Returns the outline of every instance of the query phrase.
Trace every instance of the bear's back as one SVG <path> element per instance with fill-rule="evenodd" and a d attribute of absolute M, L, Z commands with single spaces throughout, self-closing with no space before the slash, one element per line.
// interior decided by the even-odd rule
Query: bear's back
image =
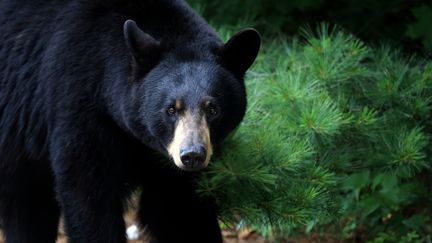
<path fill-rule="evenodd" d="M 51 35 L 50 30 L 50 21 L 55 15 L 56 10 L 48 7 L 49 1 L 42 5 L 38 5 L 38 1 L 0 1 L 0 8 L 0 122 L 0 157 L 5 160 L 9 157 L 15 159 L 19 156 L 25 156 L 26 151 L 31 154 L 26 156 L 38 156 L 44 149 L 46 133 L 46 128 L 42 115 L 45 111 L 38 79 L 45 48 Z M 24 151 L 23 146 L 32 148 Z"/>

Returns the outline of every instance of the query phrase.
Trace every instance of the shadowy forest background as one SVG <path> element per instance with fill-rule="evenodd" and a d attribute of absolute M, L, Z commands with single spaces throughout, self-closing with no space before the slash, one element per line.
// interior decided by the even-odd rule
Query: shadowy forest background
<path fill-rule="evenodd" d="M 222 152 L 199 181 L 201 195 L 215 198 L 221 209 L 220 216 L 222 228 L 234 231 L 256 231 L 269 242 L 432 242 L 432 175 L 431 171 L 432 95 L 432 5 L 431 1 L 407 0 L 376 1 L 372 0 L 329 1 L 319 0 L 187 0 L 226 40 L 243 26 L 256 27 L 263 35 L 263 46 L 256 62 L 245 78 L 248 92 L 248 111 L 242 125 L 224 142 Z"/>
<path fill-rule="evenodd" d="M 227 1 L 221 0 L 187 0 L 190 4 L 194 5 L 206 19 L 211 21 L 218 26 L 239 24 L 239 21 L 251 23 L 265 35 L 279 34 L 296 35 L 301 27 L 308 25 L 313 26 L 321 22 L 326 22 L 337 25 L 365 41 L 372 41 L 377 42 L 387 41 L 412 51 L 432 50 L 432 33 L 431 29 L 432 17 L 432 2 L 425 0 L 391 0 L 385 1 L 363 0 L 337 0 L 333 1 L 317 0 L 234 0 Z"/>

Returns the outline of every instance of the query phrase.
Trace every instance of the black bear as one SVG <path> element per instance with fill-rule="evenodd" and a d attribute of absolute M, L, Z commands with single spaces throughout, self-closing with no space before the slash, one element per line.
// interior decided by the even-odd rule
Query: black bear
<path fill-rule="evenodd" d="M 63 215 L 66 234 L 70 243 L 125 243 L 125 225 L 122 215 L 129 195 L 135 190 L 141 190 L 138 215 L 140 221 L 150 234 L 153 242 L 198 242 L 203 243 L 222 242 L 215 207 L 210 200 L 197 195 L 195 188 L 196 171 L 206 167 L 218 143 L 239 124 L 245 114 L 246 100 L 244 74 L 256 58 L 260 44 L 260 35 L 254 29 L 243 29 L 224 44 L 211 27 L 182 0 L 1 0 L 0 5 L 0 219 L 7 243 L 52 243 L 56 240 L 59 215 Z M 158 154 L 166 155 L 172 162 L 165 161 Z"/>

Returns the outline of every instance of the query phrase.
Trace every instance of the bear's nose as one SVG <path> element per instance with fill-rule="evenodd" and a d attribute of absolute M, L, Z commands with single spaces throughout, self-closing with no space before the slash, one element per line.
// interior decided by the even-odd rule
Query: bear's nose
<path fill-rule="evenodd" d="M 191 169 L 197 169 L 201 168 L 206 158 L 206 152 L 207 154 L 206 148 L 202 145 L 192 145 L 194 146 L 189 146 L 181 149 L 180 152 L 180 158 L 183 164 L 187 167 Z"/>

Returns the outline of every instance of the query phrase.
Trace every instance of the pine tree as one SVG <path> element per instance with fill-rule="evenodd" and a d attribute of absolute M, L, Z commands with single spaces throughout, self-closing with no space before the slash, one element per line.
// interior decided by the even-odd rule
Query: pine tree
<path fill-rule="evenodd" d="M 406 57 L 389 47 L 370 48 L 354 37 L 336 28 L 332 29 L 323 24 L 314 35 L 310 29 L 304 29 L 301 38 L 287 42 L 281 38 L 266 42 L 257 62 L 247 78 L 249 108 L 242 124 L 224 143 L 222 153 L 200 180 L 200 192 L 204 195 L 214 197 L 221 208 L 221 218 L 225 223 L 256 228 L 265 234 L 289 234 L 305 225 L 309 231 L 318 225 L 336 221 L 349 234 L 361 227 L 372 227 L 375 231 L 372 235 L 382 232 L 393 232 L 401 229 L 402 219 L 405 225 L 401 234 L 413 232 L 426 235 L 428 230 L 422 224 L 431 220 L 426 213 L 431 211 L 432 199 L 428 182 L 431 177 L 429 160 L 432 147 L 428 146 L 432 127 L 431 117 L 432 85 L 432 62 L 415 57 Z M 406 214 L 405 210 L 419 206 L 418 212 Z M 229 31 L 225 31 L 223 36 L 229 36 Z"/>

